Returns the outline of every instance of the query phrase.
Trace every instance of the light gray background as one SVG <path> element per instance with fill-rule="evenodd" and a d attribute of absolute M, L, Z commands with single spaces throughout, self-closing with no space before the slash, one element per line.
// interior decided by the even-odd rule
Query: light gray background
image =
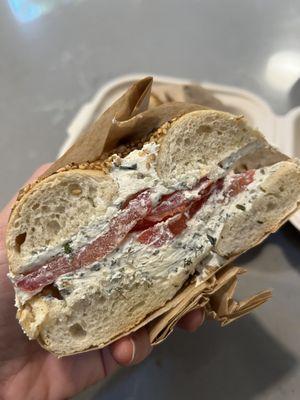
<path fill-rule="evenodd" d="M 69 2 L 56 8 L 46 15 L 29 23 L 20 23 L 12 14 L 5 0 L 0 3 L 0 179 L 1 189 L 0 206 L 4 205 L 17 189 L 38 165 L 54 159 L 65 136 L 66 127 L 83 102 L 87 101 L 104 82 L 121 74 L 137 72 L 157 73 L 234 85 L 249 89 L 265 98 L 277 113 L 284 113 L 297 104 L 299 96 L 294 89 L 280 91 L 273 89 L 265 78 L 266 65 L 274 52 L 288 50 L 300 53 L 300 1 L 257 0 L 197 1 L 90 0 Z M 165 343 L 155 350 L 149 359 L 140 366 L 124 371 L 105 384 L 101 394 L 91 391 L 82 398 L 121 399 L 194 399 L 217 400 L 283 399 L 292 400 L 300 398 L 300 343 L 299 339 L 300 267 L 299 234 L 289 223 L 262 246 L 242 258 L 241 264 L 249 266 L 250 273 L 240 284 L 240 296 L 265 287 L 274 287 L 274 299 L 254 314 L 223 330 L 211 322 L 193 336 L 178 331 Z"/>

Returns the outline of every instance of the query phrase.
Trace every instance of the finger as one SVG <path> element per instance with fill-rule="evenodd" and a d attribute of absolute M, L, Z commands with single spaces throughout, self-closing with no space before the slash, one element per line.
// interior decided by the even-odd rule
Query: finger
<path fill-rule="evenodd" d="M 183 329 L 189 332 L 193 332 L 197 330 L 203 323 L 205 318 L 204 313 L 201 309 L 197 309 L 192 311 L 187 314 L 178 322 L 178 326 Z"/>
<path fill-rule="evenodd" d="M 126 336 L 126 337 L 120 339 L 110 345 L 110 349 L 112 357 L 113 357 L 118 364 L 123 365 L 129 365 L 132 361 L 134 357 L 135 351 L 135 344 L 130 336 Z"/>
<path fill-rule="evenodd" d="M 0 225 L 6 225 L 7 222 L 10 214 L 11 209 L 17 197 L 17 193 L 9 202 L 0 214 Z M 26 182 L 23 186 L 24 186 L 34 181 L 41 175 L 50 167 L 51 163 L 47 163 L 39 167 L 33 174 Z"/>
<path fill-rule="evenodd" d="M 110 347 L 111 353 L 116 362 L 121 365 L 132 365 L 140 363 L 143 360 L 150 354 L 152 348 L 147 330 L 144 327 L 135 333 L 129 336 L 122 338 L 114 343 Z"/>
<path fill-rule="evenodd" d="M 119 365 L 113 357 L 112 354 L 110 347 L 106 347 L 101 350 L 100 349 L 101 355 L 101 357 L 104 368 L 105 375 L 104 377 L 110 376 L 113 373 L 119 368 Z"/>

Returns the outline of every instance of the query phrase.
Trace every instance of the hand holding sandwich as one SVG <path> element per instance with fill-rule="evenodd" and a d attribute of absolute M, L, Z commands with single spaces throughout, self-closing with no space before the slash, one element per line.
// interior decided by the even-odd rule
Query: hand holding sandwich
<path fill-rule="evenodd" d="M 8 269 L 4 245 L 4 236 L 11 205 L 9 204 L 0 214 L 0 324 L 0 397 L 6 399 L 36 398 L 43 399 L 60 399 L 75 395 L 84 389 L 111 374 L 119 365 L 129 365 L 139 363 L 152 352 L 146 327 L 142 329 L 133 335 L 121 339 L 104 349 L 94 351 L 59 359 L 43 349 L 34 341 L 29 342 L 16 323 L 14 301 L 14 291 L 6 276 Z M 182 319 L 180 326 L 189 331 L 195 330 L 201 324 L 204 314 L 200 311 L 194 311 Z M 47 169 L 48 165 L 38 169 L 30 179 L 32 181 Z"/>

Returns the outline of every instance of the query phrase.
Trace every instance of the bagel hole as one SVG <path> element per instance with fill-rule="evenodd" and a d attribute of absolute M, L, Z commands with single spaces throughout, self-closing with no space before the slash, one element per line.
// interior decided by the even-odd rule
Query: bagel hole
<path fill-rule="evenodd" d="M 212 132 L 212 130 L 211 126 L 207 125 L 201 125 L 200 127 L 199 125 L 198 132 L 199 133 L 208 133 Z"/>
<path fill-rule="evenodd" d="M 69 331 L 72 336 L 76 338 L 83 338 L 87 333 L 79 323 L 75 323 L 74 325 L 70 326 Z"/>
<path fill-rule="evenodd" d="M 52 234 L 56 234 L 60 231 L 60 227 L 59 223 L 55 220 L 51 220 L 53 221 L 48 222 L 47 226 L 49 230 Z"/>
<path fill-rule="evenodd" d="M 20 253 L 22 244 L 25 242 L 27 233 L 25 232 L 22 233 L 16 236 L 15 241 L 15 248 L 18 253 Z"/>
<path fill-rule="evenodd" d="M 39 208 L 40 206 L 40 204 L 39 203 L 35 203 L 34 205 L 33 203 L 32 210 L 35 210 Z"/>
<path fill-rule="evenodd" d="M 276 208 L 276 204 L 275 202 L 271 202 L 271 201 L 267 203 L 267 211 L 271 211 L 275 209 Z"/>

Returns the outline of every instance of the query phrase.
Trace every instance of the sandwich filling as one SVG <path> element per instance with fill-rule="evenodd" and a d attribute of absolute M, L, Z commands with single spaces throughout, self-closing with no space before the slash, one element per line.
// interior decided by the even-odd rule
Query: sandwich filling
<path fill-rule="evenodd" d="M 55 255 L 43 262 L 35 261 L 24 274 L 12 277 L 16 290 L 17 296 L 23 302 L 49 285 L 55 284 L 59 289 L 64 289 L 66 280 L 70 281 L 70 277 L 78 278 L 78 273 L 82 276 L 100 270 L 110 263 L 111 265 L 127 263 L 138 254 L 145 253 L 145 270 L 156 258 L 152 256 L 161 251 L 167 264 L 166 271 L 170 272 L 170 267 L 181 261 L 186 274 L 193 273 L 198 263 L 213 253 L 213 249 L 229 212 L 243 212 L 255 195 L 258 186 L 266 175 L 259 170 L 249 170 L 241 174 L 228 173 L 227 169 L 219 167 L 203 178 L 197 180 L 197 171 L 192 171 L 184 184 L 180 182 L 174 187 L 165 186 L 156 173 L 155 161 L 159 145 L 152 143 L 144 145 L 141 151 L 135 150 L 122 159 L 115 156 L 110 176 L 118 183 L 119 194 L 103 218 L 95 221 L 75 237 L 70 239 L 59 249 L 54 250 Z M 48 256 L 46 251 L 42 258 Z"/>

